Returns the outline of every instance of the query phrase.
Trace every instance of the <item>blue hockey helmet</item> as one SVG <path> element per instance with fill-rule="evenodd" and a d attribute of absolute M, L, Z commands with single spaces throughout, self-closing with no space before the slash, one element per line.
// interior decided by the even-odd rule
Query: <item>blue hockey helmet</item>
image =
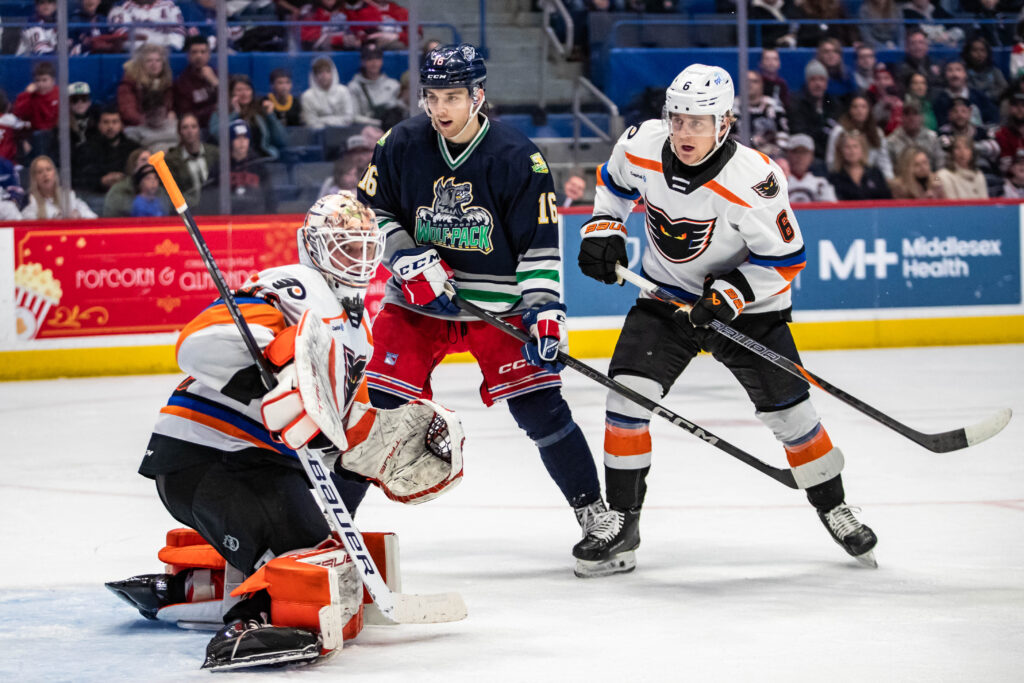
<path fill-rule="evenodd" d="M 475 95 L 477 88 L 483 87 L 486 77 L 486 67 L 482 57 L 473 45 L 465 43 L 458 45 L 449 45 L 436 47 L 426 55 L 420 67 L 420 87 L 426 89 L 467 88 L 471 96 Z"/>

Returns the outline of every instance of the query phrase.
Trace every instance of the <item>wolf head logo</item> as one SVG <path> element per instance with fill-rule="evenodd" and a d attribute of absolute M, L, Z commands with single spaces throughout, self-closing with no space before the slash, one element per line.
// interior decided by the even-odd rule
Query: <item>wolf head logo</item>
<path fill-rule="evenodd" d="M 473 199 L 471 183 L 465 182 L 456 184 L 453 177 L 436 181 L 434 188 L 435 197 L 434 212 L 454 216 L 461 216 L 464 212 L 464 206 Z"/>

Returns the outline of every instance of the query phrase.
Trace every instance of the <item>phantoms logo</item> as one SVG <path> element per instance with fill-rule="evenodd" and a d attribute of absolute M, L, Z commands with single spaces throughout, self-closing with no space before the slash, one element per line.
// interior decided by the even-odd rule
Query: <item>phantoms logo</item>
<path fill-rule="evenodd" d="M 967 259 L 973 257 L 1002 256 L 1002 240 L 962 240 L 954 236 L 926 238 L 922 236 L 914 239 L 902 239 L 900 251 L 889 251 L 887 240 L 881 238 L 871 241 L 860 239 L 854 240 L 844 253 L 840 253 L 831 240 L 819 240 L 819 278 L 824 281 L 833 279 L 842 280 L 854 279 L 861 280 L 868 278 L 885 279 L 889 277 L 889 266 L 898 267 L 898 276 L 904 279 L 947 278 L 964 278 L 970 276 L 970 264 Z"/>

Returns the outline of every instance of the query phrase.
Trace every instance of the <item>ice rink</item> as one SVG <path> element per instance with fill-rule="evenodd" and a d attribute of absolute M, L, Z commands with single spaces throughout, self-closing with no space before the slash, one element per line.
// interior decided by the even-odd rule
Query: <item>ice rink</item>
<path fill-rule="evenodd" d="M 372 491 L 355 519 L 363 530 L 391 530 L 400 536 L 404 592 L 462 592 L 470 618 L 455 624 L 368 627 L 341 651 L 314 666 L 219 674 L 219 679 L 409 681 L 787 681 L 1020 681 L 1024 661 L 1024 345 L 806 353 L 807 368 L 916 429 L 936 432 L 972 423 L 1005 406 L 1016 413 L 1006 430 L 977 448 L 934 455 L 819 391 L 812 395 L 835 444 L 845 451 L 847 499 L 879 536 L 877 571 L 860 567 L 831 541 L 801 492 L 792 491 L 663 420 L 653 420 L 654 458 L 635 573 L 602 579 L 574 579 L 570 552 L 579 528 L 528 439 L 518 431 L 504 406 L 485 410 L 478 399 L 479 373 L 474 365 L 443 365 L 435 378 L 438 399 L 461 414 L 467 431 L 465 480 L 447 496 L 420 506 L 401 506 Z M 209 634 L 146 621 L 102 587 L 103 581 L 162 570 L 155 555 L 173 521 L 160 504 L 152 483 L 135 473 L 155 417 L 178 378 L 161 376 L 0 383 L 0 453 L 0 681 L 176 681 L 209 679 L 199 668 Z M 664 404 L 773 465 L 784 466 L 783 455 L 728 373 L 709 357 L 698 357 Z M 566 369 L 566 396 L 600 460 L 605 389 Z"/>

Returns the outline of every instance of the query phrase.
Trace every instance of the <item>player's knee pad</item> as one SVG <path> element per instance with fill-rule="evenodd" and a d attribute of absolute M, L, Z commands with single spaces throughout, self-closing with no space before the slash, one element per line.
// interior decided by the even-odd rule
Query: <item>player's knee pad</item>
<path fill-rule="evenodd" d="M 645 408 L 615 392 L 609 392 L 606 402 L 606 409 L 604 447 L 604 464 L 611 469 L 620 470 L 639 470 L 650 467 L 652 446 L 649 430 L 651 412 Z M 620 383 L 653 400 L 660 400 L 662 393 L 661 385 L 653 379 L 629 374 L 614 378 Z"/>
<path fill-rule="evenodd" d="M 804 400 L 778 411 L 757 411 L 755 416 L 772 431 L 776 439 L 784 444 L 794 443 L 803 438 L 820 423 L 820 419 L 810 399 L 806 397 Z"/>
<path fill-rule="evenodd" d="M 507 399 L 508 408 L 515 421 L 540 448 L 554 444 L 567 436 L 576 426 L 568 406 L 558 388 L 545 388 L 519 396 Z"/>
<path fill-rule="evenodd" d="M 779 411 L 759 411 L 757 415 L 773 432 L 778 440 L 784 445 L 789 463 L 800 488 L 806 488 L 824 483 L 840 474 L 845 462 L 841 451 L 834 447 L 815 410 L 808 398 L 794 405 Z"/>

